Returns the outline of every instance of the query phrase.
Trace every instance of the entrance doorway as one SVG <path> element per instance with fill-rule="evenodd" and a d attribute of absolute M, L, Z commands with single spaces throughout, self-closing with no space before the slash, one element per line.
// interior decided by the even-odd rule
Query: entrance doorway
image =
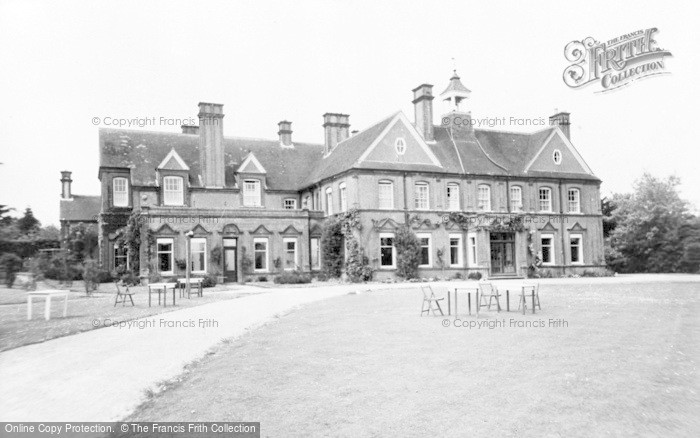
<path fill-rule="evenodd" d="M 224 282 L 238 282 L 237 273 L 237 238 L 223 238 L 223 244 L 224 278 Z"/>
<path fill-rule="evenodd" d="M 491 262 L 491 275 L 508 275 L 516 273 L 515 254 L 515 233 L 491 233 L 490 236 Z"/>

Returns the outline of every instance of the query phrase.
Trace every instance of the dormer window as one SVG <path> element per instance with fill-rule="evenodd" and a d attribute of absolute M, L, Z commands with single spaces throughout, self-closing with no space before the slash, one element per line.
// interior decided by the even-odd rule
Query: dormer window
<path fill-rule="evenodd" d="M 296 210 L 296 199 L 292 198 L 287 198 L 283 200 L 284 204 L 283 205 L 284 209 Z"/>
<path fill-rule="evenodd" d="M 163 204 L 167 206 L 180 206 L 184 204 L 183 177 L 167 176 L 163 178 Z"/>
<path fill-rule="evenodd" d="M 113 207 L 126 207 L 129 205 L 128 196 L 128 180 L 123 177 L 118 177 L 113 179 Z"/>
<path fill-rule="evenodd" d="M 244 180 L 243 187 L 243 205 L 249 207 L 261 207 L 261 199 L 260 180 Z"/>

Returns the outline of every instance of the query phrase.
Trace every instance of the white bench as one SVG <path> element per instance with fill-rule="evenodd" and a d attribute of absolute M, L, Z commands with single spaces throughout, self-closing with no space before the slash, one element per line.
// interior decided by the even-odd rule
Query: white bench
<path fill-rule="evenodd" d="M 52 297 L 57 297 L 64 296 L 64 302 L 63 317 L 67 317 L 67 305 L 69 290 L 42 290 L 40 291 L 32 291 L 27 293 L 27 320 L 31 320 L 32 316 L 32 297 L 45 297 L 45 305 L 44 316 L 45 320 L 50 320 L 51 301 Z"/>

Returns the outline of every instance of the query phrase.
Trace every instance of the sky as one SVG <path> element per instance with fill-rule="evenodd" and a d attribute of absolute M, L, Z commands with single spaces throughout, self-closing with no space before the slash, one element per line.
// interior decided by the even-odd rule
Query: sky
<path fill-rule="evenodd" d="M 590 1 L 566 6 L 560 1 L 519 2 L 415 1 L 167 1 L 66 1 L 0 0 L 0 202 L 21 211 L 30 206 L 41 223 L 59 225 L 60 170 L 73 171 L 73 194 L 99 194 L 98 129 L 117 119 L 155 118 L 155 124 L 136 129 L 179 132 L 178 119 L 196 119 L 198 101 L 224 103 L 224 135 L 276 139 L 279 120 L 292 120 L 295 141 L 323 142 L 322 113 L 339 111 L 350 115 L 351 128 L 361 130 L 401 109 L 413 121 L 412 89 L 423 83 L 434 84 L 436 94 L 446 87 L 454 67 L 472 93 L 465 107 L 474 118 L 505 117 L 508 123 L 498 129 L 525 132 L 542 128 L 509 123 L 514 119 L 546 119 L 558 109 L 571 112 L 571 140 L 600 180 L 602 195 L 631 191 L 633 183 L 645 170 L 661 178 L 675 173 L 682 180 L 681 195 L 700 207 L 700 155 L 694 119 L 699 114 L 700 30 L 690 17 L 700 16 L 698 2 L 674 2 L 674 7 L 659 1 Z M 650 27 L 657 27 L 656 44 L 674 55 L 666 60 L 667 75 L 648 78 L 612 93 L 595 93 L 592 88 L 573 89 L 563 84 L 562 73 L 569 64 L 563 53 L 567 43 L 589 37 L 602 41 Z M 442 111 L 436 98 L 436 124 Z"/>

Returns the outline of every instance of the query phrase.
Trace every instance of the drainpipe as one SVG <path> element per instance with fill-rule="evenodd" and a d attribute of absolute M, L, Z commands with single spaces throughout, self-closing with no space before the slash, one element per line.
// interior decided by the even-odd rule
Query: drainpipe
<path fill-rule="evenodd" d="M 309 269 L 309 273 L 311 273 L 313 269 L 312 260 L 311 246 L 310 225 L 310 213 L 308 209 L 307 211 L 307 241 L 308 253 Z"/>
<path fill-rule="evenodd" d="M 407 202 L 407 197 L 406 172 L 404 172 L 403 175 L 403 200 L 404 218 L 405 225 L 408 226 L 409 218 Z"/>
<path fill-rule="evenodd" d="M 562 271 L 563 275 L 566 275 L 565 240 L 565 236 L 564 229 L 565 231 L 564 222 L 563 200 L 562 183 L 561 178 L 558 183 L 560 210 L 560 223 L 561 237 L 562 249 L 561 253 L 562 267 Z"/>

